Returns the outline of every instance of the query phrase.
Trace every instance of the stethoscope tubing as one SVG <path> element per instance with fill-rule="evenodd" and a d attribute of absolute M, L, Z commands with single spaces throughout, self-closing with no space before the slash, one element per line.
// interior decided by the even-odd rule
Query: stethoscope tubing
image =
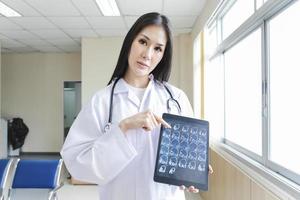
<path fill-rule="evenodd" d="M 104 130 L 105 132 L 109 129 L 112 122 L 113 103 L 113 98 L 115 87 L 117 83 L 120 79 L 122 77 L 117 77 L 119 78 L 116 78 L 113 84 L 110 96 L 109 113 L 108 123 L 105 125 Z M 163 85 L 170 97 L 167 101 L 167 109 L 169 113 L 171 111 L 170 102 L 171 101 L 175 102 L 175 103 L 177 106 L 179 113 L 181 113 L 181 107 L 179 103 L 173 96 L 169 88 L 164 84 Z"/>

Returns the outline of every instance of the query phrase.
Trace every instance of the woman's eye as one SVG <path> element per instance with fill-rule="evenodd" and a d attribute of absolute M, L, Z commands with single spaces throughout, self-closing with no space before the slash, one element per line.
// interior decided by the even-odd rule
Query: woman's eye
<path fill-rule="evenodd" d="M 159 52 L 163 52 L 162 51 L 161 47 L 155 47 L 155 51 Z"/>
<path fill-rule="evenodd" d="M 140 38 L 139 43 L 143 45 L 147 45 L 147 44 L 146 40 L 142 39 L 141 40 Z"/>

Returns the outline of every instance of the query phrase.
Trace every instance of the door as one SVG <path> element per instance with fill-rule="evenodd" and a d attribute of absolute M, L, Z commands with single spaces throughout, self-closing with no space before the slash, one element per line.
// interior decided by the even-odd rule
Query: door
<path fill-rule="evenodd" d="M 80 111 L 81 107 L 81 82 L 79 81 L 65 81 L 64 84 L 64 139 L 65 139 L 72 124 L 76 117 Z"/>

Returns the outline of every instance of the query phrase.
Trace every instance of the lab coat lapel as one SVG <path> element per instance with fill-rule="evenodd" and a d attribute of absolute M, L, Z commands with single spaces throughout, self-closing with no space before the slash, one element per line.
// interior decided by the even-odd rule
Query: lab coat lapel
<path fill-rule="evenodd" d="M 122 77 L 117 84 L 115 88 L 114 94 L 122 93 L 123 92 L 127 92 L 127 97 L 130 101 L 131 102 L 132 102 L 138 109 L 140 105 L 140 101 L 136 95 L 127 87 L 127 84 L 123 79 Z"/>
<path fill-rule="evenodd" d="M 152 75 L 149 76 L 150 80 L 150 81 L 145 91 L 144 95 L 142 99 L 141 105 L 139 111 L 144 111 L 150 108 L 150 109 L 153 107 L 151 107 L 153 99 L 152 95 L 154 86 L 154 82 L 153 77 Z"/>
<path fill-rule="evenodd" d="M 141 103 L 139 99 L 127 86 L 127 83 L 121 78 L 117 84 L 115 88 L 115 90 L 114 94 L 116 94 L 122 92 L 127 92 L 127 96 L 130 101 L 137 107 L 140 112 L 148 109 L 151 108 L 152 103 L 151 102 L 153 101 L 153 97 L 151 95 L 154 85 L 154 80 L 153 75 L 149 75 L 150 82 L 149 83 L 146 89 Z"/>

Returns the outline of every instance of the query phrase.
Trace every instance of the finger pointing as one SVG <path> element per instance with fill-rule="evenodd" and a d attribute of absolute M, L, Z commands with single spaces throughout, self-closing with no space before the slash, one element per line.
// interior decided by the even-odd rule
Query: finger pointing
<path fill-rule="evenodd" d="M 164 120 L 162 120 L 164 119 L 156 115 L 154 115 L 157 121 L 163 125 L 167 128 L 173 128 L 169 125 L 171 124 L 169 124 Z"/>

